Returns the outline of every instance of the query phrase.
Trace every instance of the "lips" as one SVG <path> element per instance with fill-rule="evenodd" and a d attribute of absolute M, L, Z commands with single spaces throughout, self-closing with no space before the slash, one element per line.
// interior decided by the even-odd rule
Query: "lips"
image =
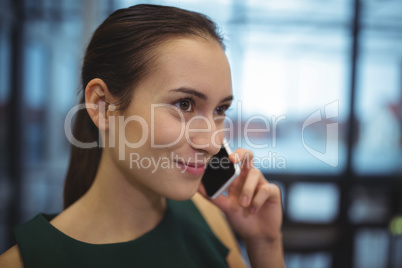
<path fill-rule="evenodd" d="M 187 173 L 193 175 L 202 175 L 205 171 L 206 167 L 206 163 L 202 162 L 194 163 L 196 162 L 190 162 L 186 163 L 181 161 L 175 161 L 177 165 Z"/>

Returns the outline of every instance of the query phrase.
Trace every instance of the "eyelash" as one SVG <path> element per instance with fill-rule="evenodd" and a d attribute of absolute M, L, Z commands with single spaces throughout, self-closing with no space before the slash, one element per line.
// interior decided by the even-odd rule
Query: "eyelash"
<path fill-rule="evenodd" d="M 191 112 L 194 110 L 195 104 L 195 100 L 191 97 L 190 96 L 188 97 L 182 98 L 172 103 L 172 105 L 176 106 L 179 109 L 185 111 L 183 112 Z M 215 111 L 218 116 L 225 116 L 227 110 L 229 109 L 230 105 L 229 105 L 225 104 L 227 105 L 222 105 L 218 107 Z M 189 111 L 186 109 L 181 108 L 180 105 L 180 104 L 184 102 L 189 102 L 189 104 L 191 108 L 191 110 Z M 221 108 L 223 110 L 220 114 L 217 110 Z"/>
<path fill-rule="evenodd" d="M 176 106 L 177 108 L 186 112 L 192 112 L 192 111 L 188 111 L 180 107 L 180 104 L 186 101 L 190 103 L 189 104 L 193 111 L 195 105 L 195 102 L 193 98 L 191 97 L 185 97 L 187 98 L 182 98 L 172 103 L 172 105 Z"/>
<path fill-rule="evenodd" d="M 225 116 L 227 111 L 228 111 L 228 110 L 230 106 L 228 105 L 222 105 L 220 106 L 216 109 L 220 108 L 224 109 L 223 110 L 222 114 L 217 113 L 219 117 L 220 116 Z"/>

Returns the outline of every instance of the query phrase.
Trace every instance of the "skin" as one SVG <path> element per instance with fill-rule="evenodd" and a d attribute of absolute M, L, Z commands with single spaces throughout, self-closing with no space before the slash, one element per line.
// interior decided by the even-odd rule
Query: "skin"
<path fill-rule="evenodd" d="M 52 220 L 51 224 L 67 235 L 78 240 L 93 244 L 114 243 L 132 240 L 152 230 L 162 220 L 166 206 L 166 198 L 177 200 L 184 200 L 192 198 L 215 233 L 231 251 L 228 257 L 229 267 L 244 267 L 235 240 L 227 222 L 222 215 L 222 211 L 232 227 L 243 239 L 247 247 L 252 267 L 284 267 L 281 233 L 282 212 L 280 191 L 277 186 L 268 182 L 259 171 L 252 166 L 252 156 L 250 151 L 239 148 L 231 156 L 231 162 L 242 162 L 240 175 L 229 188 L 228 198 L 221 196 L 209 202 L 201 182 L 202 172 L 208 159 L 219 151 L 224 133 L 218 131 L 223 128 L 223 116 L 232 99 L 230 70 L 225 53 L 216 41 L 195 37 L 193 38 L 174 38 L 160 45 L 156 51 L 158 57 L 156 66 L 150 73 L 135 89 L 133 98 L 127 110 L 123 111 L 110 109 L 105 111 L 100 110 L 105 100 L 110 103 L 117 102 L 101 79 L 95 79 L 88 83 L 85 92 L 88 113 L 100 130 L 105 145 L 95 180 L 89 191 L 79 200 Z M 133 153 L 141 159 L 170 159 L 169 168 L 130 168 L 130 157 Z M 13 261 L 17 268 L 20 260 L 17 245 L 0 257 L 0 264 Z M 126 120 L 132 116 L 142 117 L 146 125 L 134 120 L 127 123 L 124 128 L 119 128 L 119 115 Z M 143 137 L 145 142 L 141 147 L 126 146 L 128 142 L 133 144 L 139 142 Z M 150 141 L 152 132 L 155 144 L 171 146 L 164 148 L 155 148 Z M 164 104 L 152 111 L 151 104 Z M 154 132 L 151 127 L 152 119 L 155 124 Z M 171 158 L 172 153 L 179 158 Z M 184 135 L 180 136 L 184 126 Z M 80 221 L 73 220 L 80 217 Z"/>

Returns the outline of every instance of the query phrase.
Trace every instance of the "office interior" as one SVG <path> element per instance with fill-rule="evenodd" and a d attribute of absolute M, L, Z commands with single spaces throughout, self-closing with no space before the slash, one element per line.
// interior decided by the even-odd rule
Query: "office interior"
<path fill-rule="evenodd" d="M 233 106 L 228 113 L 235 126 L 230 146 L 251 148 L 259 160 L 258 166 L 268 179 L 281 187 L 284 211 L 283 234 L 286 265 L 290 268 L 346 268 L 395 268 L 402 266 L 402 0 L 192 0 L 141 1 L 127 0 L 0 0 L 0 250 L 0 254 L 13 245 L 12 228 L 30 219 L 38 213 L 56 213 L 61 212 L 63 184 L 68 163 L 70 145 L 65 132 L 66 115 L 77 102 L 80 66 L 86 44 L 97 26 L 114 10 L 140 3 L 171 5 L 203 13 L 217 22 L 225 39 L 227 57 L 231 65 L 234 99 Z M 243 130 L 247 127 L 252 130 L 245 136 Z"/>

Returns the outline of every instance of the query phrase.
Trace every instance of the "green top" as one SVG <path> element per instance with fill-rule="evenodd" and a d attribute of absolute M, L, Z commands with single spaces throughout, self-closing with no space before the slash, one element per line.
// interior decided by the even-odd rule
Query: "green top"
<path fill-rule="evenodd" d="M 134 240 L 120 243 L 104 244 L 90 244 L 73 239 L 60 231 L 48 222 L 55 216 L 39 214 L 30 221 L 14 229 L 14 234 L 23 259 L 24 268 L 37 267 L 45 268 L 50 267 L 54 268 L 71 267 L 139 267 L 172 267 L 176 268 L 207 267 L 228 267 L 226 261 L 228 250 L 213 233 L 199 211 L 191 200 L 183 201 L 176 201 L 168 200 L 165 216 L 154 229 Z"/>

